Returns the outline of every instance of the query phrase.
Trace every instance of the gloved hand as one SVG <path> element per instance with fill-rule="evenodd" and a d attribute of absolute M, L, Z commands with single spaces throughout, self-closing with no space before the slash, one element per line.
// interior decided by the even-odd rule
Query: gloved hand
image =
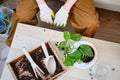
<path fill-rule="evenodd" d="M 68 15 L 69 11 L 66 11 L 62 6 L 58 12 L 57 12 L 55 16 L 54 25 L 58 27 L 65 27 L 66 26 L 69 14 Z"/>
<path fill-rule="evenodd" d="M 53 13 L 52 9 L 49 8 L 46 3 L 44 3 L 39 5 L 38 4 L 40 11 L 40 17 L 41 21 L 46 22 L 52 24 L 53 22 L 52 18 L 54 18 L 54 11 Z"/>

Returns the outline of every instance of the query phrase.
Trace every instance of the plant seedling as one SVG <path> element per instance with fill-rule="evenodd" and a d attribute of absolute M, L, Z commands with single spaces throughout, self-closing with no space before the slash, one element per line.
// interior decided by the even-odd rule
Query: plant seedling
<path fill-rule="evenodd" d="M 85 58 L 94 57 L 94 53 L 92 49 L 89 45 L 85 44 L 80 45 L 79 48 L 78 48 L 73 52 L 72 53 L 73 49 L 74 49 L 76 48 L 70 46 L 73 46 L 74 43 L 80 41 L 82 37 L 81 35 L 77 33 L 74 33 L 66 31 L 64 33 L 64 38 L 65 40 L 60 42 L 59 47 L 57 47 L 61 50 L 64 50 L 64 54 L 67 55 L 65 57 L 65 61 L 64 62 L 66 66 L 71 66 L 76 62 L 81 63 L 85 61 L 87 59 Z"/>

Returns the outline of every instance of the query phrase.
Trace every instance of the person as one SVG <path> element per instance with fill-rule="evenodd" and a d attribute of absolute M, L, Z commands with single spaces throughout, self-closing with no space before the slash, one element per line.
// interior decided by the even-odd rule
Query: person
<path fill-rule="evenodd" d="M 6 41 L 7 45 L 10 46 L 15 32 L 16 27 L 18 22 L 34 25 L 36 25 L 38 22 L 36 15 L 39 10 L 40 12 L 40 20 L 47 23 L 53 24 L 58 27 L 65 27 L 67 23 L 68 17 L 70 17 L 70 21 L 72 26 L 76 31 L 77 32 L 81 34 L 89 37 L 93 37 L 95 34 L 98 28 L 99 24 L 98 15 L 95 9 L 94 2 L 94 0 L 65 0 L 65 4 L 61 6 L 61 7 L 55 15 L 54 16 L 54 11 L 47 5 L 47 1 L 43 0 L 20 0 L 16 8 L 16 13 L 13 14 L 13 21 L 12 26 L 10 30 L 9 35 Z"/>

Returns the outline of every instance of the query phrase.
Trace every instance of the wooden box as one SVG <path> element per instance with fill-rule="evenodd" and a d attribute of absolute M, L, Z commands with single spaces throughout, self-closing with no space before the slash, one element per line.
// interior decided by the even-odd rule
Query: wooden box
<path fill-rule="evenodd" d="M 42 47 L 40 46 L 30 51 L 29 52 L 32 58 L 39 67 L 43 70 L 45 74 L 43 75 L 46 79 L 45 80 L 52 80 L 56 78 L 65 72 L 66 70 L 63 64 L 63 63 L 58 55 L 57 51 L 55 49 L 49 41 L 46 43 L 46 44 L 49 55 L 53 55 L 55 59 L 56 63 L 56 70 L 54 74 L 49 74 L 43 62 L 43 61 L 45 57 L 44 53 L 43 52 Z M 30 64 L 28 60 L 25 56 L 26 55 L 23 55 L 10 62 L 8 62 L 8 65 L 11 72 L 15 80 L 34 80 L 38 80 L 38 79 L 36 79 L 35 75 Z M 40 76 L 39 76 L 39 80 L 42 80 L 43 80 Z"/>

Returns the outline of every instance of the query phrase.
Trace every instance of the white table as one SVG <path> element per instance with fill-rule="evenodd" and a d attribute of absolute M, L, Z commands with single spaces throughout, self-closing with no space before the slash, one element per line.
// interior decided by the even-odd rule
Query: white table
<path fill-rule="evenodd" d="M 21 55 L 23 55 L 23 53 L 20 49 L 20 48 L 22 45 L 23 44 L 29 45 L 28 50 L 30 50 L 38 46 L 39 46 L 39 39 L 44 39 L 42 40 L 46 41 L 50 40 L 54 46 L 56 42 L 59 42 L 63 40 L 63 32 L 56 31 L 54 30 L 47 29 L 35 26 L 27 25 L 19 23 L 17 27 L 13 41 L 9 52 L 8 57 L 6 61 L 5 65 L 1 78 L 1 80 L 14 80 L 6 63 L 10 62 L 12 60 Z M 85 37 L 83 37 L 82 40 L 85 40 L 90 42 L 96 47 L 98 54 L 98 56 L 97 63 L 102 64 L 108 64 L 110 67 L 110 69 L 115 68 L 115 71 L 112 71 L 111 69 L 111 74 L 108 80 L 120 80 L 120 48 L 120 44 L 106 41 L 96 39 Z M 84 70 L 76 68 L 77 67 L 67 67 L 67 72 L 60 76 L 57 80 L 91 80 L 91 76 L 89 75 L 90 73 L 89 69 Z M 56 49 L 58 50 L 57 47 Z M 94 78 L 93 80 L 95 80 Z"/>

